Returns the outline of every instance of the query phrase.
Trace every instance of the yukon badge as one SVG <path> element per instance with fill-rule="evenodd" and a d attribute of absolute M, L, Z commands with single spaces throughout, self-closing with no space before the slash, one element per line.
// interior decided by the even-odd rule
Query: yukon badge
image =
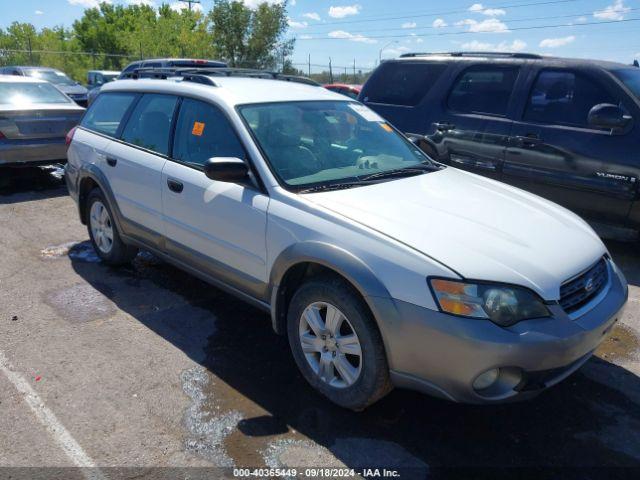
<path fill-rule="evenodd" d="M 616 180 L 620 180 L 622 181 L 634 183 L 637 179 L 635 177 L 631 177 L 624 175 L 614 174 L 603 172 L 595 172 L 598 177 Z"/>

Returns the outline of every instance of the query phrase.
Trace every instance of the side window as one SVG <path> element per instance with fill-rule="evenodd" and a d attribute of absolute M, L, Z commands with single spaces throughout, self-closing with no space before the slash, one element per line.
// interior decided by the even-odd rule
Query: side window
<path fill-rule="evenodd" d="M 588 127 L 587 117 L 590 110 L 593 106 L 602 103 L 619 104 L 609 93 L 586 74 L 571 71 L 553 70 L 544 70 L 538 76 L 529 97 L 524 116 L 525 120 L 534 122 Z"/>
<path fill-rule="evenodd" d="M 170 133 L 172 121 L 177 101 L 177 97 L 171 95 L 151 94 L 145 94 L 135 107 L 128 122 L 122 134 L 122 140 L 128 143 L 133 144 L 164 155 L 168 155 Z"/>
<path fill-rule="evenodd" d="M 227 118 L 219 109 L 208 103 L 191 99 L 185 99 L 181 106 L 177 122 L 173 153 L 175 159 L 185 163 L 202 166 L 209 159 L 213 157 L 234 157 L 245 159 L 246 155 L 242 146 Z"/>
<path fill-rule="evenodd" d="M 480 113 L 503 116 L 507 114 L 508 105 L 518 73 L 518 67 L 487 66 L 475 66 L 467 69 L 459 76 L 448 98 L 448 107 L 455 111 L 469 113 Z"/>
<path fill-rule="evenodd" d="M 402 61 L 393 61 L 381 64 L 364 86 L 363 96 L 365 102 L 410 106 L 415 106 L 422 100 L 440 76 L 447 68 L 446 64 L 419 62 L 414 63 Z"/>
<path fill-rule="evenodd" d="M 89 108 L 82 120 L 81 125 L 83 127 L 109 136 L 114 137 L 126 112 L 136 97 L 135 93 L 102 93 L 96 99 Z"/>

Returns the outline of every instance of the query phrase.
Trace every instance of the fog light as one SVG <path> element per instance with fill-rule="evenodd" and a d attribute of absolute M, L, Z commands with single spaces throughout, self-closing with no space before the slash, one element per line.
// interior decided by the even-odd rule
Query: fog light
<path fill-rule="evenodd" d="M 494 368 L 483 373 L 477 377 L 473 383 L 473 388 L 476 390 L 481 390 L 485 389 L 489 387 L 498 379 L 499 375 L 499 368 Z"/>

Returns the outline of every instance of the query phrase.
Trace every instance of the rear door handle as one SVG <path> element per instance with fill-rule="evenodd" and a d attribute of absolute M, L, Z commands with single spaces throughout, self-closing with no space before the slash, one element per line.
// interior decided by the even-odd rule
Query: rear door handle
<path fill-rule="evenodd" d="M 167 184 L 169 189 L 174 192 L 178 193 L 182 192 L 184 187 L 183 183 L 180 182 L 172 179 L 167 179 Z"/>
<path fill-rule="evenodd" d="M 443 132 L 455 129 L 455 125 L 447 122 L 436 122 L 433 124 L 436 129 L 437 130 Z"/>
<path fill-rule="evenodd" d="M 117 163 L 117 159 L 112 157 L 106 157 L 106 161 L 109 166 L 114 167 L 115 167 Z"/>

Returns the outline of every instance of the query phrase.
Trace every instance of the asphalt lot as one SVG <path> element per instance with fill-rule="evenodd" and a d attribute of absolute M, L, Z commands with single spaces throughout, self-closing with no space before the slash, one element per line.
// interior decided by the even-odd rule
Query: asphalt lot
<path fill-rule="evenodd" d="M 396 391 L 361 414 L 334 407 L 313 392 L 296 370 L 285 339 L 273 334 L 266 314 L 142 252 L 130 268 L 112 269 L 101 264 L 90 247 L 85 227 L 80 224 L 75 208 L 55 170 L 35 169 L 21 172 L 0 193 L 0 467 L 51 467 L 59 470 L 0 469 L 0 476 L 58 478 L 115 478 L 122 475 L 151 479 L 165 471 L 178 478 L 187 470 L 143 470 L 155 467 L 384 467 L 398 469 L 403 478 L 446 478 L 459 470 L 447 470 L 442 467 L 526 467 L 535 478 L 545 478 L 545 472 L 562 472 L 561 479 L 575 473 L 580 478 L 635 476 L 640 468 L 640 245 L 608 242 L 613 257 L 622 267 L 631 286 L 627 312 L 597 354 L 577 373 L 532 401 L 498 406 L 469 406 L 453 404 L 406 391 Z M 226 470 L 189 470 L 190 479 L 205 471 L 210 479 L 232 474 Z M 100 468 L 92 470 L 63 470 L 76 465 Z"/>

